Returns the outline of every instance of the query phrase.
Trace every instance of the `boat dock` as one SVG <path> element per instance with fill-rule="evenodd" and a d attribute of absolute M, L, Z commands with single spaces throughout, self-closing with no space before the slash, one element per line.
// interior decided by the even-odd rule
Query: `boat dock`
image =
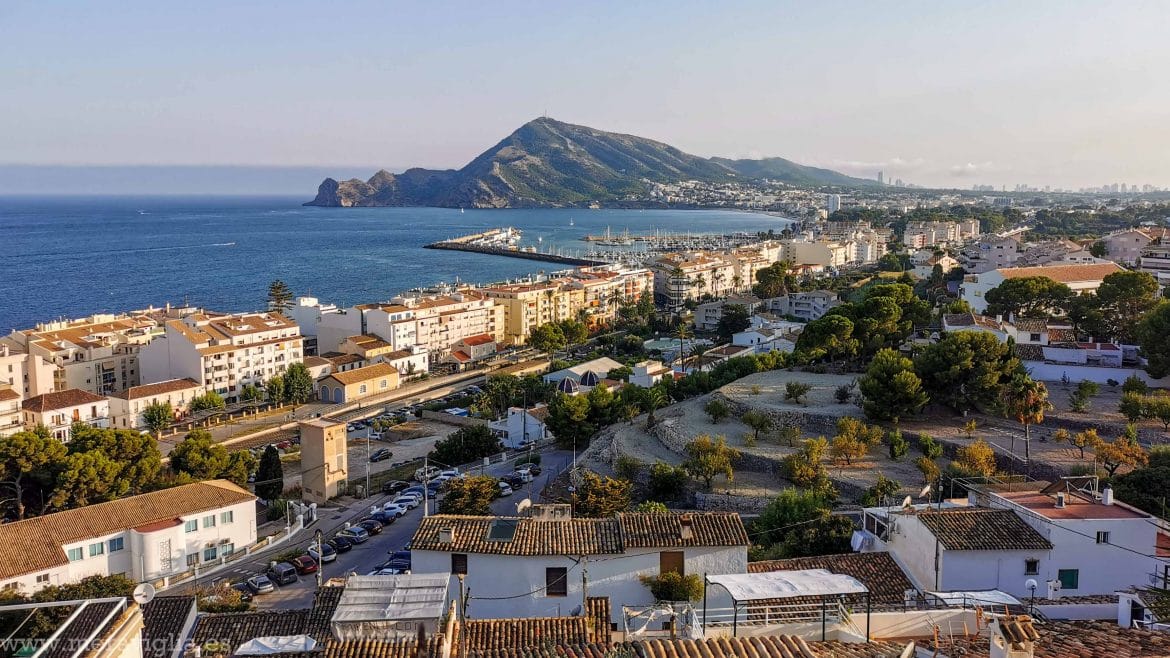
<path fill-rule="evenodd" d="M 608 227 L 604 234 L 582 236 L 580 240 L 603 247 L 618 247 L 650 252 L 661 252 L 679 250 L 706 249 L 727 249 L 758 242 L 760 236 L 750 233 L 719 234 L 666 232 L 657 230 L 643 234 L 632 234 L 627 230 L 614 234 Z"/>
<path fill-rule="evenodd" d="M 607 264 L 607 261 L 576 255 L 539 251 L 533 247 L 522 248 L 518 246 L 521 235 L 520 229 L 505 227 L 428 244 L 423 248 L 469 252 L 577 266 L 594 266 Z"/>

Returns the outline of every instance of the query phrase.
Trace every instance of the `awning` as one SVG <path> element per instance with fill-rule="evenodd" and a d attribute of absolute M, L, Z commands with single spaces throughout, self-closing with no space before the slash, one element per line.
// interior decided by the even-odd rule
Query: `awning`
<path fill-rule="evenodd" d="M 1020 606 L 1024 605 L 1015 597 L 1000 590 L 982 590 L 980 591 L 957 591 L 941 592 L 929 591 L 925 593 L 936 598 L 950 606 L 960 607 L 965 605 L 986 604 L 995 604 Z"/>
<path fill-rule="evenodd" d="M 834 573 L 824 569 L 812 569 L 808 570 L 779 571 L 763 573 L 718 575 L 707 576 L 707 582 L 724 587 L 736 602 L 813 596 L 826 596 L 867 593 L 868 589 L 859 581 L 851 576 Z"/>
<path fill-rule="evenodd" d="M 317 646 L 316 640 L 307 635 L 295 635 L 291 636 L 280 636 L 258 637 L 241 644 L 235 651 L 234 655 L 245 656 L 243 655 L 258 656 L 288 653 L 305 653 L 314 651 Z"/>

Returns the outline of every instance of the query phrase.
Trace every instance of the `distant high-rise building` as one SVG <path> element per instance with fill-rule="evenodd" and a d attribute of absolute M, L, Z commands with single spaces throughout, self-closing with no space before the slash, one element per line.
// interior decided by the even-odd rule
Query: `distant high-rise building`
<path fill-rule="evenodd" d="M 1128 192 L 1128 185 L 1124 183 L 1120 185 L 1120 194 L 1124 194 Z"/>
<path fill-rule="evenodd" d="M 841 196 L 836 194 L 829 194 L 827 201 L 827 210 L 830 215 L 840 210 L 841 202 Z"/>
<path fill-rule="evenodd" d="M 880 184 L 884 184 L 884 173 L 880 170 L 877 174 L 877 182 Z"/>

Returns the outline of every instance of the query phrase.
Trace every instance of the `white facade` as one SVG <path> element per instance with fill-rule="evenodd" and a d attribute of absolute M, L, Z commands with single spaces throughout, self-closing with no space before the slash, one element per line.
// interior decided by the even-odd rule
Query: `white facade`
<path fill-rule="evenodd" d="M 1058 282 L 1066 284 L 1074 293 L 1081 294 L 1097 291 L 1105 276 L 1123 270 L 1117 264 L 1111 262 L 1102 264 L 1077 264 L 1031 267 L 1003 268 L 966 276 L 960 287 L 961 299 L 967 302 L 976 313 L 983 313 L 988 305 L 985 298 L 988 292 L 1010 278 L 1037 277 L 1046 277 Z"/>
<path fill-rule="evenodd" d="M 25 400 L 22 404 L 23 423 L 26 429 L 32 429 L 41 425 L 45 426 L 54 437 L 62 441 L 69 441 L 72 437 L 72 424 L 80 422 L 97 428 L 106 428 L 110 426 L 110 407 L 108 398 L 76 389 L 49 393 Z"/>
<path fill-rule="evenodd" d="M 192 380 L 181 379 L 134 387 L 110 396 L 109 401 L 111 424 L 115 429 L 144 429 L 148 426 L 142 412 L 155 403 L 169 403 L 176 420 L 187 414 L 191 400 L 204 393 L 204 388 Z"/>
<path fill-rule="evenodd" d="M 547 428 L 544 421 L 547 416 L 547 406 L 542 404 L 530 409 L 515 407 L 509 408 L 507 417 L 490 423 L 490 427 L 495 435 L 501 438 L 505 448 L 513 449 L 552 438 L 552 434 Z"/>
<path fill-rule="evenodd" d="M 834 292 L 825 290 L 795 292 L 766 300 L 765 305 L 768 311 L 781 315 L 791 316 L 807 322 L 818 319 L 830 310 L 842 303 Z"/>

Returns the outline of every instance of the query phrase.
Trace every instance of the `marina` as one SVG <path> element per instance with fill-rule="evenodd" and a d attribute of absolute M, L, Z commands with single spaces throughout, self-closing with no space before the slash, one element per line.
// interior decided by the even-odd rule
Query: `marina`
<path fill-rule="evenodd" d="M 593 252 L 582 254 L 580 250 L 571 250 L 549 247 L 544 252 L 533 246 L 520 247 L 519 243 L 522 236 L 522 230 L 512 227 L 502 227 L 428 244 L 423 248 L 477 253 L 576 266 L 590 266 L 603 265 L 614 261 L 601 259 L 598 254 Z"/>

